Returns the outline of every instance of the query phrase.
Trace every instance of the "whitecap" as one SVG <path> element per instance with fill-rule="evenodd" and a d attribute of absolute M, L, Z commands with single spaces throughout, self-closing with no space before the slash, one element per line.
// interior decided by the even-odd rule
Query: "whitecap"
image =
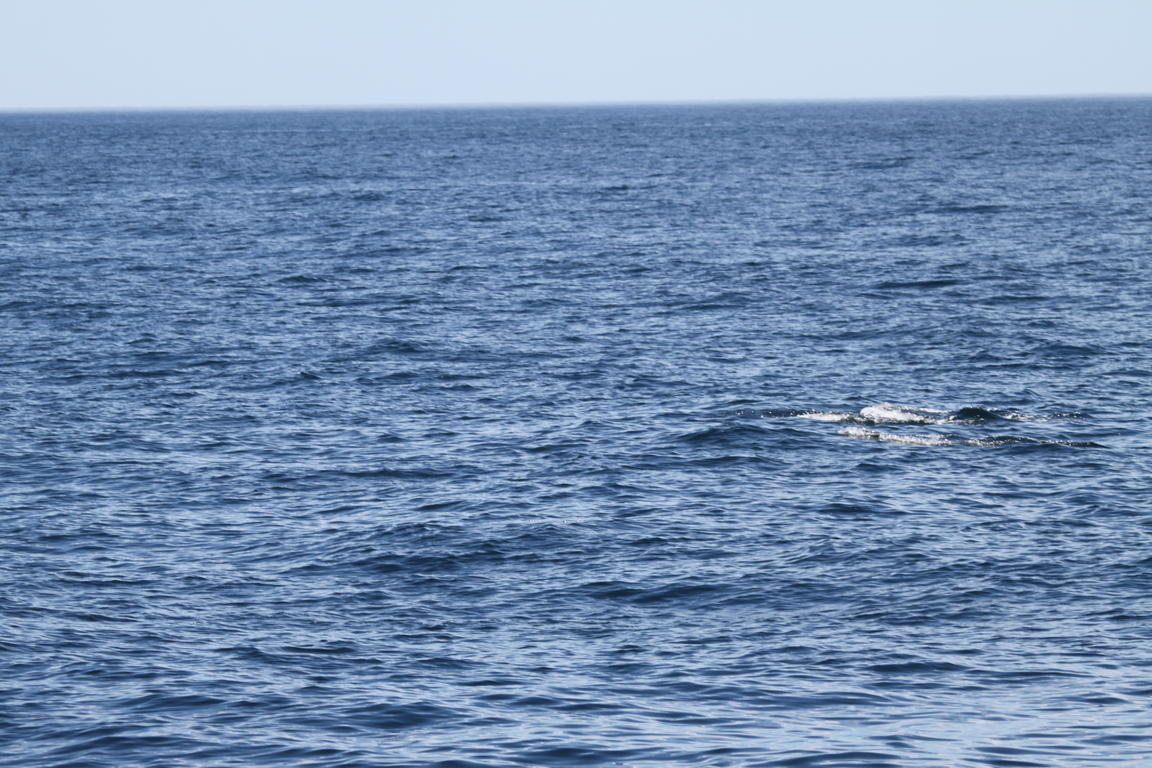
<path fill-rule="evenodd" d="M 908 435 L 886 432 L 858 427 L 848 427 L 840 432 L 841 435 L 853 438 L 913 445 L 932 446 L 940 446 L 951 445 L 954 441 L 942 435 L 922 434 L 918 435 L 912 434 Z"/>
<path fill-rule="evenodd" d="M 828 422 L 842 422 L 854 420 L 856 418 L 853 414 L 841 412 L 817 411 L 807 411 L 795 415 L 799 418 L 803 418 Z"/>
<path fill-rule="evenodd" d="M 941 423 L 948 420 L 950 415 L 948 411 L 926 408 L 916 408 L 897 405 L 889 403 L 883 403 L 862 408 L 859 413 L 860 417 L 875 423 L 919 424 Z"/>

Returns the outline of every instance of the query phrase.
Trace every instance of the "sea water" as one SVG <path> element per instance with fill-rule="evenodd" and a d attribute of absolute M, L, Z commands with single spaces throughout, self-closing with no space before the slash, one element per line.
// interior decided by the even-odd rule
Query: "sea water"
<path fill-rule="evenodd" d="M 1116 100 L 408 111 L 0 115 L 0 764 L 15 768 L 681 766 L 930 767 L 1151 765 L 1152 749 L 1152 100 Z"/>

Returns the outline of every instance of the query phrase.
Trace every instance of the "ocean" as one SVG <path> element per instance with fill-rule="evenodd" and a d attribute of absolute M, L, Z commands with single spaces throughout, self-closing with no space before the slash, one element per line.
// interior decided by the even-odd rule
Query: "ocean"
<path fill-rule="evenodd" d="M 515 768 L 529 766 L 896 768 L 1152 766 L 1152 99 L 762 105 L 0 115 L 0 765 L 13 768 Z"/>

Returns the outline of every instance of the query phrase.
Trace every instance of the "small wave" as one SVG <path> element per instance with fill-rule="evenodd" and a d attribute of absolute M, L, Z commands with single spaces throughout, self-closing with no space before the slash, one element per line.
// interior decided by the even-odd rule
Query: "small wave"
<path fill-rule="evenodd" d="M 807 411 L 798 413 L 790 414 L 796 417 L 828 422 L 843 422 L 856 419 L 857 418 L 855 414 L 839 412 Z"/>
<path fill-rule="evenodd" d="M 929 213 L 944 214 L 958 214 L 962 215 L 973 214 L 993 214 L 1005 212 L 1010 210 L 1009 206 L 1001 204 L 988 204 L 961 204 L 943 205 L 928 210 Z"/>
<path fill-rule="evenodd" d="M 897 157 L 883 158 L 877 158 L 850 163 L 850 167 L 859 170 L 884 170 L 904 168 L 912 164 L 915 159 L 913 155 L 906 155 Z"/>
<path fill-rule="evenodd" d="M 940 423 L 947 420 L 951 414 L 947 411 L 928 408 L 915 408 L 900 406 L 888 403 L 884 403 L 873 406 L 868 406 L 860 410 L 859 416 L 872 423 L 914 424 L 925 424 Z"/>
<path fill-rule="evenodd" d="M 844 436 L 860 439 L 889 442 L 913 445 L 932 446 L 950 445 L 954 442 L 943 435 L 906 435 L 867 429 L 860 427 L 848 427 L 839 433 Z"/>
<path fill-rule="evenodd" d="M 1012 435 L 1001 435 L 963 441 L 967 444 L 982 447 L 1021 446 L 1059 446 L 1083 448 L 1102 448 L 1107 447 L 1102 444 L 1091 441 L 1083 441 L 1056 439 L 1043 439 Z"/>
<path fill-rule="evenodd" d="M 894 290 L 915 289 L 949 287 L 958 285 L 960 281 L 955 279 L 948 279 L 942 278 L 940 279 L 910 280 L 908 281 L 886 281 L 876 284 L 874 287 L 878 289 L 887 289 Z"/>
<path fill-rule="evenodd" d="M 980 422 L 998 419 L 1031 420 L 1034 418 L 1018 412 L 1005 410 L 997 411 L 976 406 L 961 407 L 950 414 L 950 421 Z"/>
<path fill-rule="evenodd" d="M 795 417 L 828 422 L 849 423 L 869 425 L 884 424 L 936 424 L 954 420 L 954 416 L 968 409 L 955 412 L 926 408 L 917 408 L 884 403 L 866 407 L 855 413 L 839 411 L 807 411 L 792 413 Z"/>
<path fill-rule="evenodd" d="M 738 440 L 744 437 L 756 437 L 765 435 L 765 430 L 757 426 L 736 424 L 734 425 L 718 425 L 681 434 L 676 438 L 678 442 L 693 443 L 725 443 L 732 440 Z"/>
<path fill-rule="evenodd" d="M 886 424 L 918 424 L 923 425 L 959 423 L 971 424 L 1002 420 L 1027 421 L 1046 421 L 1063 418 L 1067 419 L 1080 418 L 1082 414 L 1072 413 L 1061 413 L 1049 415 L 1034 415 L 1008 409 L 995 409 L 978 406 L 966 406 L 951 410 L 901 405 L 890 403 L 882 403 L 861 408 L 858 412 L 810 410 L 802 411 L 778 409 L 762 413 L 764 417 L 783 416 L 809 419 L 819 421 L 858 424 L 868 426 Z"/>
<path fill-rule="evenodd" d="M 1101 448 L 1106 446 L 1090 441 L 1081 441 L 1032 438 L 1023 436 L 1003 435 L 978 438 L 965 438 L 936 434 L 902 434 L 858 427 L 848 427 L 838 434 L 852 438 L 911 445 L 934 446 L 965 445 L 979 447 L 1029 446 L 1040 447 L 1060 446 L 1086 448 Z"/>

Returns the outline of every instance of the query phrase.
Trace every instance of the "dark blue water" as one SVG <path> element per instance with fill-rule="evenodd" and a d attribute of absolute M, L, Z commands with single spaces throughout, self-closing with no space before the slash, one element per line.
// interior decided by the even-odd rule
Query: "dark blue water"
<path fill-rule="evenodd" d="M 0 115 L 0 764 L 17 768 L 679 766 L 923 767 L 1152 765 L 1152 100 L 326 113 Z"/>

